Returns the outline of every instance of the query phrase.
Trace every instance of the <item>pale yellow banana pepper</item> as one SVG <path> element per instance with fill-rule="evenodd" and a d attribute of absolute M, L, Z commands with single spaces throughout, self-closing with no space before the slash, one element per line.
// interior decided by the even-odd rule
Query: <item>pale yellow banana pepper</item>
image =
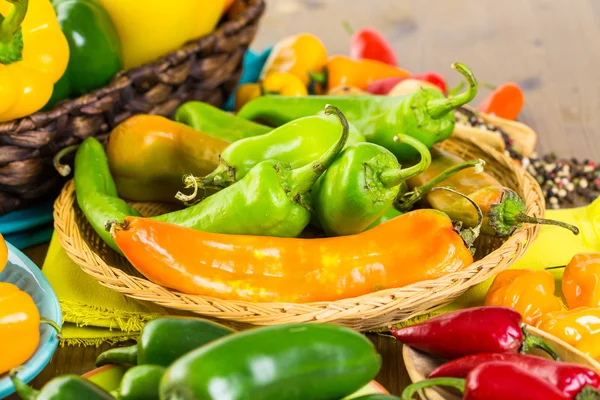
<path fill-rule="evenodd" d="M 26 116 L 36 112 L 46 105 L 52 94 L 54 83 L 60 79 L 66 69 L 69 58 L 69 50 L 68 43 L 58 24 L 55 12 L 49 0 L 0 0 L 0 79 L 0 122 L 8 121 Z"/>
<path fill-rule="evenodd" d="M 205 36 L 214 30 L 224 10 L 225 0 L 178 0 L 174 1 L 154 0 L 99 0 L 115 24 L 121 41 L 124 58 L 124 67 L 128 69 L 155 61 L 162 56 L 178 49 L 187 42 Z"/>

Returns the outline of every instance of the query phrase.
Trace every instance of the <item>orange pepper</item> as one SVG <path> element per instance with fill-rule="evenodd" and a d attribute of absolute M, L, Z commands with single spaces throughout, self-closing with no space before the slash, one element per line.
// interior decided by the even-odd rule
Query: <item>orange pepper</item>
<path fill-rule="evenodd" d="M 1 233 L 0 236 L 0 273 L 2 272 L 6 265 L 8 261 L 8 249 L 5 241 Z"/>
<path fill-rule="evenodd" d="M 325 67 L 326 71 L 327 91 L 339 86 L 348 86 L 367 91 L 369 84 L 380 79 L 395 77 L 406 77 L 411 76 L 409 72 L 400 68 L 378 61 L 369 59 L 355 60 L 345 56 L 338 55 L 330 58 Z M 320 84 L 324 84 L 325 77 L 320 77 L 316 74 L 312 75 Z"/>
<path fill-rule="evenodd" d="M 591 335 L 596 335 L 600 334 L 600 308 L 580 307 L 575 309 L 557 312 L 547 313 L 538 320 L 537 327 L 542 330 L 553 335 L 574 346 L 575 346 L 585 338 Z"/>
<path fill-rule="evenodd" d="M 0 375 L 22 364 L 29 359 L 36 349 L 38 345 L 40 337 L 39 325 L 41 321 L 39 312 L 32 298 L 26 293 L 13 284 L 0 282 Z M 43 321 L 49 324 L 58 330 L 58 326 L 52 321 Z"/>
<path fill-rule="evenodd" d="M 600 333 L 595 333 L 597 334 L 592 334 L 584 337 L 579 341 L 575 347 L 580 351 L 592 358 L 600 362 Z"/>
<path fill-rule="evenodd" d="M 547 271 L 522 270 L 507 270 L 500 272 L 494 280 L 486 295 L 485 302 L 485 306 L 502 306 L 511 308 L 520 313 L 524 322 L 534 326 L 542 315 L 549 312 L 560 311 L 563 309 L 560 299 L 554 295 L 555 285 L 555 281 L 553 275 Z"/>
<path fill-rule="evenodd" d="M 499 86 L 485 99 L 479 104 L 478 109 L 482 113 L 492 114 L 498 117 L 511 120 L 515 120 L 521 111 L 524 105 L 524 96 L 520 87 L 515 83 L 510 82 Z"/>
<path fill-rule="evenodd" d="M 237 112 L 248 102 L 255 98 L 262 96 L 262 89 L 260 84 L 256 83 L 250 83 L 246 84 L 243 84 L 238 87 L 235 96 L 235 103 L 234 107 Z"/>
<path fill-rule="evenodd" d="M 301 80 L 306 88 L 311 80 L 310 73 L 321 73 L 327 61 L 327 52 L 325 47 L 321 41 L 316 37 L 310 34 L 303 33 L 294 36 L 288 37 L 278 42 L 272 50 L 261 72 L 261 80 L 263 80 L 270 74 L 274 72 L 288 72 L 294 74 Z"/>
<path fill-rule="evenodd" d="M 275 72 L 268 74 L 262 83 L 262 88 L 264 93 L 280 94 L 286 96 L 307 96 L 308 92 L 306 87 L 300 78 L 291 73 Z"/>
<path fill-rule="evenodd" d="M 452 221 L 443 213 L 428 209 L 420 209 L 402 215 L 359 234 L 337 237 L 310 239 L 218 234 L 194 230 L 145 218 L 127 217 L 123 223 L 113 225 L 111 233 L 120 249 L 137 270 L 151 281 L 184 293 L 255 302 L 295 302 L 330 301 L 364 295 L 378 290 L 400 287 L 413 283 L 436 278 L 465 268 L 473 262 L 473 257 L 454 227 Z"/>
<path fill-rule="evenodd" d="M 579 253 L 574 256 L 566 267 L 564 273 L 562 283 L 562 291 L 569 308 L 575 308 L 584 306 L 589 307 L 600 307 L 600 253 Z"/>

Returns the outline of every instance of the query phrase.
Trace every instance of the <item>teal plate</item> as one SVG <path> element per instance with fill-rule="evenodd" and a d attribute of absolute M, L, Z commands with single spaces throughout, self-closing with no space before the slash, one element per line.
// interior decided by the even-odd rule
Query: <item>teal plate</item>
<path fill-rule="evenodd" d="M 15 247 L 8 242 L 8 263 L 0 276 L 0 282 L 8 282 L 14 284 L 32 297 L 39 311 L 41 316 L 55 321 L 58 325 L 62 327 L 62 315 L 58 299 L 49 283 L 41 271 L 31 260 Z M 23 365 L 23 369 L 18 373 L 18 377 L 25 382 L 29 382 L 43 370 L 49 362 L 58 345 L 58 339 L 55 330 L 46 324 L 40 324 L 40 341 L 36 350 L 29 360 Z M 0 399 L 14 393 L 14 388 L 8 374 L 2 374 L 0 378 Z"/>

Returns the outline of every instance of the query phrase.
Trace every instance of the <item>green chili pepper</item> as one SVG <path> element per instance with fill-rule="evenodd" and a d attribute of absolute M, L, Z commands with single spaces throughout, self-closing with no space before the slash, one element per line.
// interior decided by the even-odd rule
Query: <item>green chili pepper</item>
<path fill-rule="evenodd" d="M 32 388 L 16 377 L 14 373 L 10 374 L 17 395 L 23 400 L 110 400 L 115 398 L 93 383 L 76 375 L 65 375 L 55 378 L 50 381 L 39 391 Z"/>
<path fill-rule="evenodd" d="M 167 366 L 184 354 L 196 348 L 234 332 L 232 329 L 210 321 L 200 319 L 188 318 L 165 317 L 153 319 L 147 323 L 142 330 L 138 343 L 132 346 L 110 349 L 99 355 L 96 361 L 97 367 L 109 364 L 142 365 L 149 364 L 161 366 Z"/>
<path fill-rule="evenodd" d="M 339 139 L 339 122 L 336 116 L 328 114 L 322 112 L 315 116 L 304 117 L 275 129 L 269 133 L 260 136 L 243 139 L 228 146 L 221 154 L 219 166 L 210 174 L 201 178 L 188 177 L 184 182 L 190 187 L 197 183 L 199 187 L 207 187 L 213 189 L 226 187 L 243 178 L 255 166 L 259 163 L 266 160 L 273 160 L 289 164 L 291 168 L 295 169 L 306 165 L 322 155 Z M 350 130 L 347 145 L 366 141 L 364 136 L 350 124 Z M 193 201 L 193 196 L 187 196 L 180 194 L 176 197 L 185 202 Z"/>
<path fill-rule="evenodd" d="M 239 182 L 219 192 L 200 203 L 186 209 L 155 217 L 153 219 L 194 229 L 218 233 L 295 237 L 300 234 L 310 219 L 310 191 L 315 182 L 333 161 L 345 145 L 349 134 L 349 128 L 346 118 L 337 108 L 328 105 L 327 112 L 336 114 L 341 121 L 342 131 L 339 141 L 317 160 L 301 168 L 293 169 L 284 163 L 270 160 L 259 163 Z M 76 153 L 74 178 L 78 205 L 93 228 L 106 243 L 117 252 L 122 253 L 106 229 L 107 223 L 123 219 L 127 216 L 139 216 L 138 212 L 117 196 L 117 191 L 109 170 L 106 154 L 101 144 L 92 136 L 82 142 Z M 340 129 L 332 125 L 329 129 Z"/>
<path fill-rule="evenodd" d="M 241 139 L 262 135 L 271 131 L 273 128 L 250 121 L 224 111 L 207 103 L 196 101 L 191 101 L 183 104 L 176 111 L 174 117 L 175 120 L 191 127 L 196 130 L 219 139 L 229 142 L 235 142 Z"/>
<path fill-rule="evenodd" d="M 370 229 L 374 227 L 390 220 L 394 218 L 403 214 L 405 214 L 404 213 L 398 210 L 393 206 L 392 206 L 385 210 L 383 214 L 370 225 L 367 229 Z"/>
<path fill-rule="evenodd" d="M 354 398 L 351 400 L 401 400 L 399 397 L 387 394 L 370 394 L 368 395 L 362 396 L 360 397 Z"/>
<path fill-rule="evenodd" d="M 55 89 L 47 107 L 51 106 L 62 99 L 79 96 L 104 86 L 109 83 L 122 67 L 122 60 L 121 43 L 115 25 L 106 10 L 96 0 L 53 0 L 52 3 L 56 11 L 59 24 L 68 41 L 70 54 L 67 68 L 61 79 L 55 85 Z"/>
<path fill-rule="evenodd" d="M 280 125 L 304 116 L 313 115 L 329 103 L 339 108 L 345 115 L 365 136 L 368 141 L 383 146 L 392 152 L 402 161 L 411 159 L 417 156 L 416 150 L 404 143 L 397 143 L 393 141 L 394 136 L 400 132 L 418 139 L 429 148 L 450 136 L 455 127 L 455 118 L 453 110 L 471 101 L 477 93 L 477 83 L 471 71 L 464 64 L 456 63 L 451 66 L 465 76 L 469 84 L 467 92 L 447 99 L 441 91 L 431 88 L 424 88 L 405 96 L 314 96 L 300 97 L 278 96 L 262 96 L 247 103 L 237 114 L 241 117 L 252 120 L 259 119 L 275 126 Z"/>
<path fill-rule="evenodd" d="M 415 176 L 427 169 L 431 162 L 431 156 L 427 147 L 417 139 L 402 134 L 396 136 L 396 140 L 412 146 L 419 152 L 421 159 L 419 163 L 411 167 L 403 169 L 394 155 L 386 149 L 373 143 L 359 143 L 349 147 L 336 159 L 313 188 L 312 195 L 314 207 L 319 221 L 328 236 L 350 235 L 364 231 L 388 209 L 389 209 L 402 187 L 406 187 L 405 180 Z"/>
<path fill-rule="evenodd" d="M 160 381 L 164 374 L 166 369 L 164 366 L 150 365 L 141 365 L 130 368 L 124 375 L 120 383 L 119 388 L 110 393 L 118 400 L 159 400 L 159 387 Z M 179 331 L 170 332 L 172 336 L 181 337 Z"/>

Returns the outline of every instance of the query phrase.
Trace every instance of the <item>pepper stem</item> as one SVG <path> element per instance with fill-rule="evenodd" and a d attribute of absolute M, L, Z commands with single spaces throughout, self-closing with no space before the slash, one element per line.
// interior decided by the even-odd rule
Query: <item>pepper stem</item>
<path fill-rule="evenodd" d="M 46 324 L 50 326 L 55 330 L 57 334 L 57 338 L 60 338 L 61 333 L 61 329 L 56 322 L 52 320 L 47 318 L 41 317 L 40 319 L 40 323 Z"/>
<path fill-rule="evenodd" d="M 95 366 L 100 367 L 109 364 L 119 364 L 130 365 L 134 366 L 137 365 L 138 349 L 137 345 L 132 345 L 132 346 L 110 349 L 100 354 L 95 361 Z"/>
<path fill-rule="evenodd" d="M 0 14 L 0 64 L 7 64 L 22 60 L 23 43 L 21 25 L 26 15 L 28 7 L 28 0 L 5 0 L 14 5 L 5 17 Z"/>
<path fill-rule="evenodd" d="M 566 268 L 566 265 L 561 265 L 563 266 L 559 266 L 547 267 L 543 269 L 545 270 L 549 270 L 562 269 Z"/>
<path fill-rule="evenodd" d="M 575 235 L 579 235 L 579 230 L 576 226 L 572 225 L 559 221 L 533 217 L 522 213 L 521 213 L 514 216 L 514 220 L 519 223 L 541 224 L 558 226 L 569 230 Z"/>
<path fill-rule="evenodd" d="M 523 341 L 520 350 L 520 354 L 527 354 L 531 349 L 538 348 L 544 351 L 550 355 L 555 361 L 560 361 L 560 357 L 553 347 L 543 339 L 532 335 L 528 333 L 524 325 L 521 329 L 523 333 Z"/>
<path fill-rule="evenodd" d="M 53 165 L 60 175 L 64 177 L 68 176 L 71 172 L 71 166 L 62 163 L 62 159 L 67 155 L 73 152 L 78 149 L 79 145 L 72 145 L 64 148 L 59 151 L 53 158 Z"/>
<path fill-rule="evenodd" d="M 347 120 L 343 113 L 336 107 L 328 104 L 325 109 L 325 114 L 329 115 L 334 114 L 339 118 L 342 126 L 342 132 L 338 141 L 326 152 L 317 160 L 309 164 L 291 171 L 291 177 L 292 187 L 289 195 L 294 198 L 305 193 L 309 192 L 314 184 L 318 179 L 327 169 L 344 147 L 347 141 L 349 134 L 349 125 Z"/>
<path fill-rule="evenodd" d="M 443 117 L 451 111 L 469 102 L 474 99 L 477 93 L 477 81 L 471 70 L 465 65 L 461 63 L 452 63 L 452 68 L 458 71 L 466 78 L 468 85 L 467 91 L 456 96 L 442 99 L 436 99 L 430 100 L 427 104 L 427 111 L 431 118 L 436 119 Z"/>
<path fill-rule="evenodd" d="M 204 185 L 198 182 L 205 178 L 197 178 L 192 175 L 193 174 L 183 175 L 183 182 L 186 189 L 193 188 L 193 192 L 191 194 L 187 195 L 179 191 L 176 193 L 175 198 L 180 201 L 184 203 L 184 205 L 189 206 L 200 201 L 206 197 L 206 190 L 210 189 L 218 191 L 223 189 L 228 186 L 223 186 L 215 184 L 211 184 L 207 181 Z M 199 198 L 198 193 L 201 188 L 205 194 Z M 236 183 L 234 181 L 228 184 Z M 219 170 L 219 166 L 215 171 Z"/>
<path fill-rule="evenodd" d="M 591 385 L 587 385 L 576 395 L 575 400 L 600 400 L 600 391 L 592 386 Z"/>
<path fill-rule="evenodd" d="M 16 376 L 17 372 L 22 368 L 16 368 L 10 371 L 10 377 L 15 388 L 15 393 L 19 396 L 21 400 L 35 400 L 38 396 L 40 392 L 34 389 L 21 380 Z"/>
<path fill-rule="evenodd" d="M 434 378 L 420 381 L 412 384 L 406 387 L 402 394 L 402 400 L 411 400 L 417 392 L 423 389 L 433 386 L 448 386 L 457 389 L 462 393 L 465 391 L 466 379 L 444 377 L 442 378 Z"/>
<path fill-rule="evenodd" d="M 419 152 L 421 158 L 419 163 L 411 167 L 403 169 L 397 168 L 386 170 L 381 173 L 380 179 L 385 188 L 390 188 L 399 185 L 404 181 L 425 171 L 431 165 L 431 154 L 427 146 L 420 141 L 410 136 L 402 134 L 399 134 L 394 137 L 394 141 L 408 144 Z"/>
<path fill-rule="evenodd" d="M 468 248 L 472 247 L 475 241 L 480 234 L 481 229 L 483 221 L 483 214 L 480 208 L 475 201 L 466 195 L 450 188 L 444 187 L 435 187 L 431 191 L 445 190 L 461 196 L 471 203 L 475 207 L 478 217 L 478 222 L 474 228 L 459 229 L 459 234 Z"/>
<path fill-rule="evenodd" d="M 349 21 L 345 20 L 342 23 L 344 30 L 351 36 L 355 33 Z"/>
<path fill-rule="evenodd" d="M 483 171 L 483 166 L 485 165 L 485 161 L 481 159 L 477 160 L 471 160 L 451 167 L 442 172 L 423 185 L 415 188 L 411 192 L 403 193 L 397 197 L 394 204 L 395 208 L 402 212 L 407 212 L 411 210 L 417 202 L 421 200 L 434 188 L 445 180 L 462 170 L 467 168 L 474 167 L 477 173 Z"/>

